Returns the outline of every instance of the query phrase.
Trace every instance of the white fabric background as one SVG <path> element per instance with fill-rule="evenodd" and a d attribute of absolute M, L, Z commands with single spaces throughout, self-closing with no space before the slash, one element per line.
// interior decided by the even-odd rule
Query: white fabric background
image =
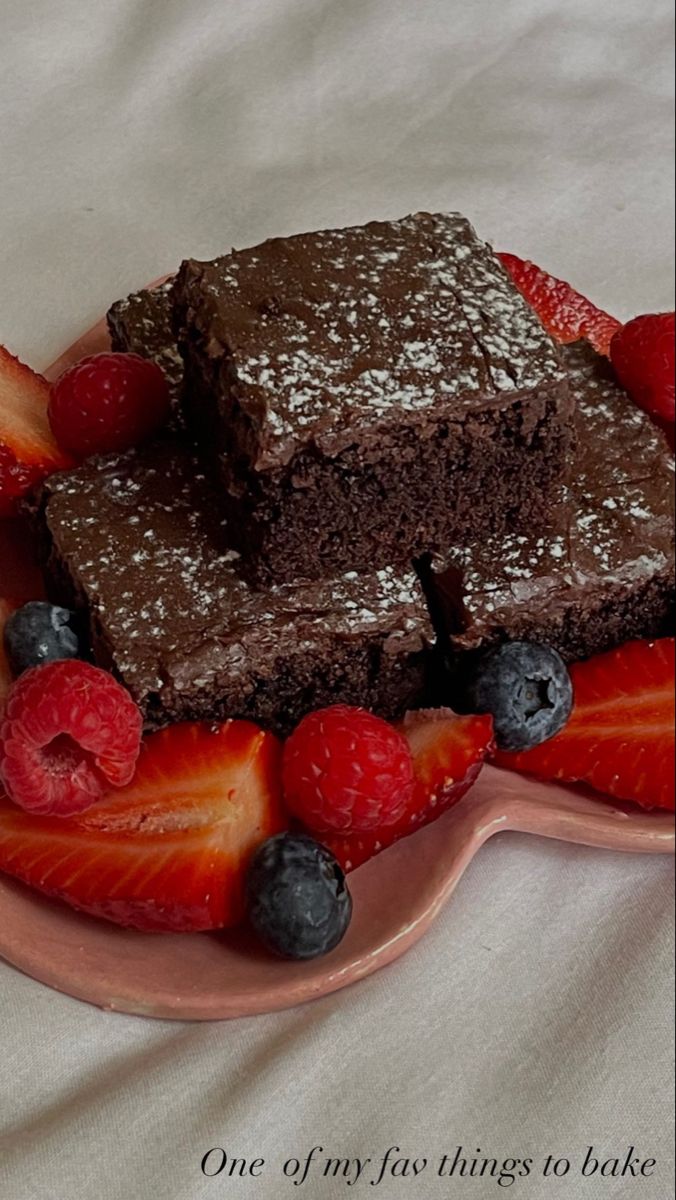
<path fill-rule="evenodd" d="M 121 294 L 174 267 L 185 253 L 204 256 L 275 234 L 428 208 L 461 208 L 496 245 L 529 255 L 567 277 L 617 315 L 672 305 L 671 4 L 659 0 L 297 0 L 0 0 L 0 338 L 40 368 Z M 395 1144 L 414 1156 L 478 1147 L 496 1156 L 582 1156 L 592 1142 L 604 1157 L 633 1145 L 659 1162 L 653 1179 L 631 1182 L 531 1179 L 516 1183 L 507 1194 L 540 1200 L 551 1196 L 669 1199 L 674 1193 L 670 1138 L 671 865 L 665 861 L 617 856 L 509 836 L 485 847 L 430 936 L 401 963 L 355 988 L 300 1010 L 226 1025 L 181 1026 L 107 1015 L 50 992 L 0 963 L 0 1193 L 4 1200 L 124 1200 L 291 1196 L 299 1192 L 272 1172 L 245 1184 L 201 1177 L 199 1161 L 210 1145 L 277 1164 L 318 1144 L 333 1154 L 375 1156 Z M 443 1182 L 424 1175 L 418 1183 L 385 1183 L 376 1194 L 393 1197 L 499 1196 L 495 1182 Z M 316 1200 L 345 1195 L 345 1185 L 312 1180 L 299 1193 Z"/>

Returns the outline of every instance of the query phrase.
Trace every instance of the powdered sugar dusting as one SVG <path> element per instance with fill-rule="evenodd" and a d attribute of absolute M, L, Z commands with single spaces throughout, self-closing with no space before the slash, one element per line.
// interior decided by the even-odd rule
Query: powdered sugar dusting
<path fill-rule="evenodd" d="M 563 378 L 556 348 L 527 304 L 516 291 L 496 257 L 461 216 L 420 214 L 402 220 L 343 230 L 332 230 L 269 242 L 251 251 L 235 252 L 210 264 L 196 264 L 187 286 L 197 338 L 210 355 L 226 354 L 242 409 L 253 415 L 259 439 L 256 463 L 260 469 L 288 459 L 294 450 L 312 441 L 327 453 L 336 452 L 364 432 L 404 422 L 443 404 L 443 415 L 458 417 L 470 406 L 499 402 L 501 394 L 549 385 Z"/>
<path fill-rule="evenodd" d="M 48 524 L 64 561 L 88 604 L 91 616 L 105 645 L 113 649 L 115 667 L 138 699 L 169 687 L 176 690 L 212 689 L 219 679 L 224 689 L 258 670 L 271 671 L 278 661 L 295 662 L 301 678 L 307 678 L 328 639 L 338 639 L 344 647 L 366 637 L 385 639 L 393 652 L 399 643 L 404 654 L 420 649 L 431 632 L 422 594 L 414 571 L 387 569 L 364 576 L 355 572 L 317 583 L 299 583 L 254 593 L 237 573 L 237 553 L 227 549 L 228 536 L 196 460 L 170 442 L 143 451 L 91 461 L 72 473 L 53 477 L 49 484 Z"/>

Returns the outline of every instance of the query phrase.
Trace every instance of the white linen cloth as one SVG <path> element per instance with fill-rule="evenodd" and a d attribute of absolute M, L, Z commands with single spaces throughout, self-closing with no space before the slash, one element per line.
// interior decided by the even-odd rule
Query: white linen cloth
<path fill-rule="evenodd" d="M 658 0 L 280 0 L 0 0 L 0 340 L 42 368 L 119 296 L 170 269 L 185 255 L 205 256 L 277 234 L 429 209 L 460 208 L 495 245 L 535 258 L 620 316 L 672 305 L 672 5 Z M 571 1172 L 563 1179 L 519 1178 L 508 1192 L 514 1196 L 667 1200 L 675 1193 L 670 1132 L 672 872 L 670 861 L 608 854 L 507 835 L 484 848 L 430 935 L 400 963 L 356 987 L 295 1011 L 232 1023 L 179 1026 L 102 1013 L 43 988 L 0 962 L 0 1194 L 4 1200 L 199 1200 L 211 1196 L 332 1198 L 372 1188 L 313 1176 L 299 1190 L 278 1174 L 282 1161 L 321 1145 L 328 1155 L 377 1157 L 393 1145 L 412 1158 L 465 1150 L 499 1157 L 571 1158 Z M 388 1180 L 374 1191 L 387 1199 L 500 1195 L 495 1180 Z M 636 1152 L 658 1160 L 653 1176 L 641 1180 L 581 1179 L 578 1168 L 591 1144 L 602 1158 Z M 269 1164 L 257 1179 L 204 1178 L 199 1162 L 212 1145 Z"/>

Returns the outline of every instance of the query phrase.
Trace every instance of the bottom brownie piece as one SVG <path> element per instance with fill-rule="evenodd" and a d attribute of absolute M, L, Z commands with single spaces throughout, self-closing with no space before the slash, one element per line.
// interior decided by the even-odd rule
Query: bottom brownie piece
<path fill-rule="evenodd" d="M 35 511 L 49 598 L 85 612 L 94 661 L 118 675 L 140 706 L 150 727 L 193 718 L 248 717 L 282 733 L 292 728 L 306 711 L 339 701 L 362 705 L 391 718 L 422 701 L 432 632 L 422 592 L 414 572 L 381 571 L 254 592 L 235 573 L 237 555 L 225 548 L 226 534 L 205 480 L 188 452 L 169 440 L 126 455 L 89 461 L 74 472 L 52 476 L 42 488 Z"/>
<path fill-rule="evenodd" d="M 527 639 L 551 644 L 569 661 L 604 651 L 632 638 L 658 636 L 674 629 L 673 461 L 664 438 L 647 415 L 637 408 L 612 378 L 608 363 L 584 343 L 563 350 L 577 407 L 578 452 L 570 485 L 561 491 L 557 512 L 548 526 L 525 535 L 489 539 L 431 560 L 423 572 L 432 613 L 440 638 L 453 657 L 505 639 Z"/>

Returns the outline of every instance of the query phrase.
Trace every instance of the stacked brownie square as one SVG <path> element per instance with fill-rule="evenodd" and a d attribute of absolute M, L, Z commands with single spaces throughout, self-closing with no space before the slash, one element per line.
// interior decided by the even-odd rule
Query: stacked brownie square
<path fill-rule="evenodd" d="M 35 505 L 49 594 L 85 612 L 95 661 L 117 672 L 154 726 L 189 717 L 247 716 L 284 733 L 310 709 L 338 701 L 361 704 L 390 718 L 415 705 L 444 699 L 432 686 L 441 660 L 503 637 L 527 636 L 553 643 L 569 658 L 593 652 L 630 636 L 663 632 L 673 614 L 673 536 L 670 523 L 670 458 L 660 435 L 610 379 L 599 357 L 579 346 L 560 354 L 499 263 L 461 216 L 421 214 L 398 221 L 280 239 L 206 263 L 187 261 L 170 284 L 117 303 L 109 315 L 113 345 L 159 360 L 180 399 L 169 435 L 128 455 L 90 461 L 74 472 L 49 479 Z"/>
<path fill-rule="evenodd" d="M 75 471 L 51 477 L 39 498 L 38 524 L 49 591 L 53 599 L 86 613 L 94 661 L 118 674 L 139 704 L 150 726 L 192 718 L 250 717 L 273 729 L 288 730 L 307 711 L 340 700 L 359 703 L 392 716 L 419 702 L 425 686 L 427 648 L 434 636 L 414 570 L 349 572 L 326 581 L 302 582 L 255 591 L 238 574 L 238 555 L 227 547 L 228 537 L 215 495 L 191 452 L 178 441 L 169 439 L 124 455 L 91 460 Z"/>
<path fill-rule="evenodd" d="M 179 341 L 186 367 L 185 405 L 189 422 L 219 481 L 222 503 L 247 572 L 257 584 L 331 575 L 337 571 L 406 564 L 433 547 L 528 525 L 547 514 L 572 448 L 572 401 L 555 346 L 508 278 L 497 258 L 461 216 L 420 214 L 403 220 L 279 239 L 205 263 L 188 261 L 180 269 L 174 292 Z"/>
<path fill-rule="evenodd" d="M 497 535 L 435 554 L 424 565 L 424 582 L 440 639 L 452 659 L 506 639 L 536 640 L 554 646 L 567 661 L 579 660 L 639 637 L 658 637 L 674 630 L 674 460 L 663 434 L 614 381 L 609 362 L 582 341 L 561 351 L 576 405 L 575 422 L 578 449 L 567 480 L 556 492 L 552 514 L 544 524 L 506 535 Z"/>

